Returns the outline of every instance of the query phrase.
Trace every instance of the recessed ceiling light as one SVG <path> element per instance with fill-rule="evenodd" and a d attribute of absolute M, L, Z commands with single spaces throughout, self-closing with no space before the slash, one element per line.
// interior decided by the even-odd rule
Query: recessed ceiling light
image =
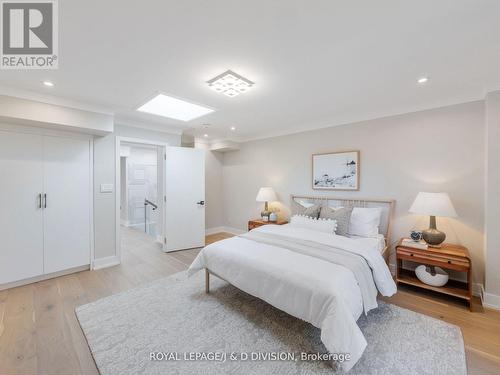
<path fill-rule="evenodd" d="M 429 78 L 428 80 L 428 77 L 422 77 L 420 78 L 419 78 L 417 82 L 420 84 L 424 84 L 428 82 Z"/>
<path fill-rule="evenodd" d="M 136 110 L 139 111 L 183 121 L 188 121 L 200 117 L 209 113 L 214 112 L 214 109 L 188 102 L 187 101 L 162 94 L 159 94 Z"/>
<path fill-rule="evenodd" d="M 230 129 L 230 130 L 235 131 L 236 129 L 236 127 L 232 126 Z"/>
<path fill-rule="evenodd" d="M 248 79 L 228 69 L 227 71 L 215 77 L 207 82 L 208 86 L 214 91 L 222 93 L 227 96 L 234 97 L 240 94 L 249 91 L 253 87 L 254 83 Z"/>
<path fill-rule="evenodd" d="M 208 137 L 208 134 L 204 134 L 204 137 Z"/>
<path fill-rule="evenodd" d="M 47 86 L 48 87 L 53 87 L 54 85 L 55 84 L 49 81 L 43 81 L 43 85 Z"/>

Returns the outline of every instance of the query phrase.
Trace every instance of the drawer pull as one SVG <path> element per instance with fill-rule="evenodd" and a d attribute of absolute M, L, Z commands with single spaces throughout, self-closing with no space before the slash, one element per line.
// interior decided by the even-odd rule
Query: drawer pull
<path fill-rule="evenodd" d="M 413 257 L 415 255 L 412 253 L 409 255 Z"/>
<path fill-rule="evenodd" d="M 447 263 L 450 264 L 453 262 L 450 260 L 448 260 Z"/>

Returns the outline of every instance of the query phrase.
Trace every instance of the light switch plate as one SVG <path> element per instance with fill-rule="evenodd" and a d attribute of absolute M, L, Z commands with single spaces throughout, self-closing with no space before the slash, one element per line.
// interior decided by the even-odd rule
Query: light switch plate
<path fill-rule="evenodd" d="M 100 187 L 100 192 L 103 193 L 112 193 L 114 185 L 112 184 L 101 184 Z"/>

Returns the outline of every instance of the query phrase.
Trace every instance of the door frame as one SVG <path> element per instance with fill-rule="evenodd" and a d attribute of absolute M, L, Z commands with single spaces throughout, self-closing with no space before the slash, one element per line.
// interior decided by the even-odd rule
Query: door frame
<path fill-rule="evenodd" d="M 120 214 L 121 196 L 121 170 L 120 166 L 121 148 L 121 143 L 132 143 L 156 146 L 162 148 L 163 157 L 160 158 L 158 168 L 165 169 L 166 148 L 169 147 L 169 143 L 146 139 L 120 136 L 116 136 L 115 139 L 115 243 L 115 251 L 118 263 L 121 263 L 121 218 Z M 160 186 L 160 182 L 158 185 L 158 197 L 162 197 L 158 200 L 158 205 L 161 209 L 161 215 L 165 216 L 165 179 L 163 178 Z M 162 250 L 165 245 L 165 220 L 162 216 L 161 234 L 160 235 L 163 240 L 162 245 Z"/>
<path fill-rule="evenodd" d="M 15 133 L 39 135 L 40 136 L 49 136 L 74 139 L 87 140 L 89 141 L 89 202 L 90 220 L 89 227 L 90 247 L 89 252 L 90 256 L 88 269 L 92 270 L 95 259 L 95 242 L 94 219 L 94 136 L 89 134 L 72 131 L 67 131 L 42 127 L 36 127 L 24 125 L 15 125 L 6 121 L 0 121 L 0 131 Z M 8 287 L 11 287 L 25 284 L 24 279 Z M 53 274 L 65 274 L 77 271 L 66 272 L 67 270 Z M 46 274 L 37 277 L 41 280 L 46 279 Z M 87 268 L 87 266 L 82 266 L 85 268 L 77 267 L 78 270 L 82 270 Z"/>

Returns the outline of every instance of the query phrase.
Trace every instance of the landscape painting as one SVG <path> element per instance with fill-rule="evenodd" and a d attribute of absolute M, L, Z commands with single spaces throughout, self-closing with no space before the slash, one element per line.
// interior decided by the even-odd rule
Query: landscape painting
<path fill-rule="evenodd" d="M 313 189 L 322 190 L 359 190 L 359 151 L 350 151 L 348 152 L 341 152 L 318 154 L 312 155 L 312 185 Z"/>

